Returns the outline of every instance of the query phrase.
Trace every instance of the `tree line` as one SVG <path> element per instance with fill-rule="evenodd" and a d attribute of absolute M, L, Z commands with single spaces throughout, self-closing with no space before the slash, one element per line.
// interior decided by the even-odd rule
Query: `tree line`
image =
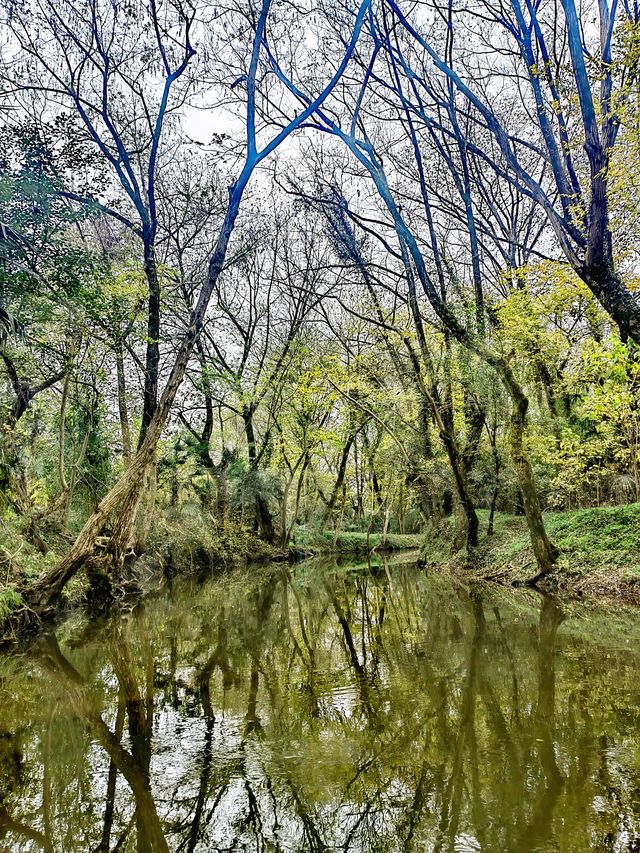
<path fill-rule="evenodd" d="M 178 0 L 7 3 L 2 16 L 0 202 L 0 317 L 3 395 L 0 488 L 7 543 L 1 559 L 21 581 L 29 608 L 44 612 L 82 566 L 101 567 L 121 579 L 130 558 L 155 542 L 190 532 L 201 543 L 247 532 L 279 548 L 302 547 L 328 531 L 431 532 L 457 550 L 474 550 L 501 510 L 524 514 L 540 576 L 551 569 L 559 553 L 544 527 L 543 511 L 640 500 L 637 217 L 639 8 L 634 3 L 531 0 L 467 4 L 373 0 L 339 3 L 232 2 L 223 8 Z M 23 542 L 40 572 L 30 571 L 17 555 Z"/>

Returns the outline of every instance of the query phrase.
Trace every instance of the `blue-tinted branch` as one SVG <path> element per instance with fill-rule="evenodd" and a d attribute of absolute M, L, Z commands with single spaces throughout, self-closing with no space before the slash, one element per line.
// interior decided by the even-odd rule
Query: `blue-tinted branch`
<path fill-rule="evenodd" d="M 311 100 L 301 94 L 296 97 L 308 104 L 303 111 L 298 115 L 275 137 L 257 154 L 257 162 L 261 161 L 280 145 L 283 140 L 320 109 L 340 80 L 353 56 L 362 28 L 365 17 L 369 9 L 371 0 L 362 0 L 356 16 L 352 33 L 343 57 L 333 76 L 317 97 Z M 273 68 L 279 66 L 265 40 L 264 45 Z M 283 75 L 280 79 L 284 83 L 287 79 Z"/>

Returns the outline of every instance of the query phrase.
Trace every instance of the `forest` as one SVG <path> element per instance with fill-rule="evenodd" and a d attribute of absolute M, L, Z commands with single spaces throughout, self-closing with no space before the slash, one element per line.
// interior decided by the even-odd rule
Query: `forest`
<path fill-rule="evenodd" d="M 552 574 L 563 555 L 543 514 L 631 505 L 640 501 L 640 311 L 637 242 L 640 220 L 638 196 L 640 12 L 633 3 L 505 2 L 402 4 L 389 0 L 342 3 L 233 2 L 225 7 L 195 2 L 8 0 L 2 15 L 0 218 L 1 441 L 0 484 L 4 613 L 19 609 L 36 619 L 55 608 L 71 579 L 89 577 L 103 592 L 129 582 L 141 554 L 176 570 L 252 554 L 312 553 L 320 547 L 368 548 L 418 535 L 429 553 L 454 554 L 468 567 L 509 515 L 528 533 L 529 580 Z M 620 522 L 632 530 L 639 520 L 631 511 Z"/>
<path fill-rule="evenodd" d="M 631 853 L 640 849 L 640 234 L 640 1 L 631 0 L 4 0 L 0 4 L 0 850 L 15 853 L 256 853 L 470 851 L 489 853 Z"/>

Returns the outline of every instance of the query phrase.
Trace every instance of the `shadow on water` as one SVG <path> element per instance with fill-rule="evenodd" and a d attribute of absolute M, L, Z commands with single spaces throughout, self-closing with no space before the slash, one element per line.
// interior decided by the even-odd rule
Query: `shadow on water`
<path fill-rule="evenodd" d="M 77 621 L 44 638 L 26 655 L 0 659 L 0 851 L 137 851 L 439 851 L 640 851 L 640 614 L 571 606 L 528 592 L 468 588 L 385 557 L 372 566 L 313 561 L 295 567 L 256 568 L 199 584 L 179 581 L 133 614 L 112 617 L 86 630 Z"/>

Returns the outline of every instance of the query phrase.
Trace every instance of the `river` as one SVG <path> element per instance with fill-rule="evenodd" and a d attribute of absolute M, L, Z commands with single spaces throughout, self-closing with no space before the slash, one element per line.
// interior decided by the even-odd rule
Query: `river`
<path fill-rule="evenodd" d="M 130 612 L 91 622 L 78 613 L 27 652 L 0 657 L 0 851 L 45 851 L 51 853 L 186 851 L 519 851 L 640 851 L 640 612 L 626 609 L 557 601 L 531 591 L 471 587 L 404 562 L 383 560 L 365 566 L 313 560 L 294 567 L 250 567 L 204 581 L 177 579 Z"/>

